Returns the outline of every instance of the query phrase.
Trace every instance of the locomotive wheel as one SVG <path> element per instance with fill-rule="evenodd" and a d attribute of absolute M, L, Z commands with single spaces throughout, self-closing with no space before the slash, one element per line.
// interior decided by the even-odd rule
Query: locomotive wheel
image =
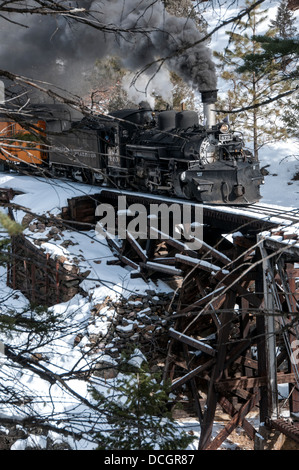
<path fill-rule="evenodd" d="M 189 198 L 187 194 L 186 195 L 184 189 L 186 185 L 182 184 L 182 183 L 180 180 L 180 171 L 178 174 L 177 172 L 173 174 L 172 181 L 174 192 L 174 193 L 177 197 L 190 199 Z"/>
<path fill-rule="evenodd" d="M 229 192 L 229 188 L 227 182 L 222 182 L 221 186 L 221 190 L 223 201 L 223 202 L 227 203 L 228 202 Z"/>
<path fill-rule="evenodd" d="M 184 197 L 187 199 L 192 199 L 193 195 L 193 193 L 192 189 L 189 184 L 185 184 L 182 188 Z"/>

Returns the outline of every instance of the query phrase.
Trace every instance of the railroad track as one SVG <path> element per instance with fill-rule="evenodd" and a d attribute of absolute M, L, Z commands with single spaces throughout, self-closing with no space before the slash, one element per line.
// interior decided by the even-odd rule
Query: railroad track
<path fill-rule="evenodd" d="M 246 206 L 218 205 L 206 205 L 200 204 L 194 201 L 176 198 L 164 197 L 158 195 L 143 193 L 138 193 L 130 191 L 110 188 L 100 188 L 101 197 L 108 200 L 112 200 L 120 196 L 126 196 L 127 200 L 130 204 L 137 202 L 147 204 L 160 204 L 165 203 L 169 204 L 190 205 L 194 207 L 202 207 L 204 218 L 208 221 L 213 219 L 214 223 L 218 220 L 222 227 L 231 230 L 237 229 L 238 227 L 249 226 L 251 230 L 264 230 L 276 227 L 280 225 L 285 227 L 292 226 L 299 223 L 299 209 L 293 209 L 257 203 Z M 223 227 L 223 222 L 227 224 Z"/>
<path fill-rule="evenodd" d="M 299 209 L 291 209 L 267 204 L 257 203 L 246 206 L 220 205 L 205 205 L 189 200 L 133 191 L 111 188 L 107 187 L 95 186 L 95 190 L 94 194 L 100 196 L 100 199 L 107 202 L 116 202 L 119 196 L 125 196 L 128 204 L 141 203 L 146 206 L 150 204 L 160 204 L 164 203 L 169 204 L 189 205 L 193 207 L 200 207 L 203 211 L 204 223 L 213 227 L 221 229 L 225 233 L 238 230 L 240 228 L 254 233 L 280 226 L 287 227 L 292 227 L 299 223 Z M 16 192 L 7 187 L 0 189 L 0 199 L 7 202 L 10 200 L 10 196 L 16 194 Z"/>
<path fill-rule="evenodd" d="M 248 208 L 250 212 L 260 214 L 258 213 L 262 213 L 266 214 L 266 217 L 276 217 L 280 220 L 286 220 L 287 222 L 298 223 L 299 221 L 299 209 L 293 209 L 276 206 L 267 205 L 263 205 L 259 203 L 255 203 L 257 204 L 250 205 Z"/>

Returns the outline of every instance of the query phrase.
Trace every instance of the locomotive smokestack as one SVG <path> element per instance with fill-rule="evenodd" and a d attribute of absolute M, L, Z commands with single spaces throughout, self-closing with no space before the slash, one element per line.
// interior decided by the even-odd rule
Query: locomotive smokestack
<path fill-rule="evenodd" d="M 216 124 L 216 115 L 214 110 L 216 101 L 217 101 L 217 90 L 209 90 L 205 91 L 201 91 L 201 95 L 202 99 L 204 115 L 206 119 L 206 124 L 208 128 L 212 128 L 211 127 Z"/>

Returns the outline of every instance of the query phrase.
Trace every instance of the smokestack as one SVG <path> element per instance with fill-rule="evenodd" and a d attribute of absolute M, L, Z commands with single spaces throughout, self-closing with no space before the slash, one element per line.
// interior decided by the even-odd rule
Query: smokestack
<path fill-rule="evenodd" d="M 206 119 L 206 124 L 208 128 L 212 128 L 211 127 L 216 124 L 216 115 L 214 110 L 215 106 L 214 106 L 217 100 L 217 91 L 219 90 L 209 90 L 205 91 L 201 91 L 201 95 L 202 99 L 204 115 Z"/>

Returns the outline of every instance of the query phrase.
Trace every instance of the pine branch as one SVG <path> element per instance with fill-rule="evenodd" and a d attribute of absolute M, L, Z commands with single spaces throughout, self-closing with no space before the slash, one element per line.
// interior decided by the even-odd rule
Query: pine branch
<path fill-rule="evenodd" d="M 294 93 L 299 89 L 299 85 L 294 88 L 290 90 L 280 94 L 276 95 L 275 96 L 261 102 L 248 106 L 240 108 L 234 110 L 220 109 L 216 109 L 216 112 L 228 114 L 235 114 L 241 112 L 259 108 L 266 105 L 290 95 Z"/>
<path fill-rule="evenodd" d="M 82 433 L 76 433 L 73 429 L 69 431 L 64 427 L 60 427 L 52 425 L 46 423 L 46 419 L 39 418 L 31 416 L 30 417 L 22 418 L 4 416 L 0 416 L 0 426 L 15 426 L 19 425 L 29 430 L 33 428 L 40 428 L 46 431 L 51 431 L 62 435 L 66 437 L 71 437 L 75 440 L 78 440 L 82 438 Z"/>

